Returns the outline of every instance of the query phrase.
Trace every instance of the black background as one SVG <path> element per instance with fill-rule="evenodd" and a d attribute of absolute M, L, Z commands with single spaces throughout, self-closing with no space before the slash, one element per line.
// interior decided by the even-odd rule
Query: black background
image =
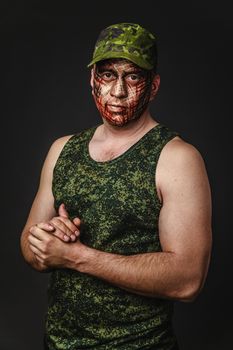
<path fill-rule="evenodd" d="M 232 197 L 230 193 L 232 185 L 230 170 L 232 159 L 232 125 L 231 121 L 232 85 L 232 16 L 231 1 L 141 1 L 137 4 L 132 1 L 87 1 L 82 3 L 78 1 L 16 1 L 1 1 L 1 86 L 1 173 L 3 177 L 1 183 L 1 276 L 1 303 L 0 350 L 41 350 L 46 304 L 46 290 L 48 275 L 35 272 L 23 262 L 19 246 L 19 239 L 38 185 L 41 167 L 51 143 L 58 137 L 76 132 L 101 122 L 92 99 L 89 83 L 89 71 L 86 67 L 90 60 L 95 41 L 100 30 L 111 24 L 121 22 L 137 22 L 157 34 L 159 53 L 159 72 L 161 76 L 161 89 L 151 108 L 152 113 L 156 120 L 179 132 L 185 140 L 196 146 L 204 157 L 212 189 L 213 205 L 213 249 L 209 273 L 202 294 L 192 303 L 176 303 L 175 309 L 174 324 L 181 350 L 231 349 L 233 328 L 232 305 L 233 290 L 232 279 L 232 250 L 231 213 L 230 206 Z"/>

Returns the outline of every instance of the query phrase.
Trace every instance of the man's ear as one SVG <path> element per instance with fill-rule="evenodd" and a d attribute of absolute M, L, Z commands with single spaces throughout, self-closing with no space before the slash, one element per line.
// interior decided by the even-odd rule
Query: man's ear
<path fill-rule="evenodd" d="M 152 101 L 155 97 L 159 89 L 160 83 L 160 77 L 157 73 L 156 75 L 154 75 L 152 83 L 151 90 L 150 101 Z"/>
<path fill-rule="evenodd" d="M 92 90 L 92 95 L 93 95 L 94 81 L 94 66 L 91 70 L 91 74 L 90 83 Z"/>

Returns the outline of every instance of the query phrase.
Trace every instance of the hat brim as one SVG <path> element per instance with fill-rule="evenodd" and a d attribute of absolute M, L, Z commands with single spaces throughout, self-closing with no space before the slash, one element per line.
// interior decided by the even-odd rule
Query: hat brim
<path fill-rule="evenodd" d="M 117 58 L 123 58 L 128 60 L 139 66 L 139 67 L 147 70 L 151 70 L 153 69 L 153 65 L 146 61 L 142 58 L 134 55 L 132 54 L 121 52 L 113 52 L 111 51 L 96 57 L 86 66 L 89 67 L 90 67 L 94 65 L 94 64 L 103 60 Z"/>

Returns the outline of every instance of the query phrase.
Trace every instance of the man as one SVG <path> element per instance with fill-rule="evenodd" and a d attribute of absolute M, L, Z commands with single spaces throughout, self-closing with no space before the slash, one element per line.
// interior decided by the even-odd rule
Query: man
<path fill-rule="evenodd" d="M 210 190 L 204 163 L 200 154 L 193 146 L 183 141 L 177 134 L 153 119 L 149 111 L 149 104 L 155 97 L 159 88 L 160 78 L 156 71 L 157 54 L 155 36 L 137 24 L 121 23 L 105 28 L 99 36 L 90 65 L 92 94 L 103 121 L 101 125 L 70 136 L 66 136 L 56 140 L 49 151 L 42 170 L 39 189 L 34 201 L 26 224 L 22 233 L 21 246 L 26 261 L 38 271 L 51 271 L 45 341 L 45 349 L 158 349 L 162 350 L 179 349 L 172 329 L 171 320 L 174 301 L 193 301 L 203 286 L 208 269 L 211 247 L 211 207 Z"/>

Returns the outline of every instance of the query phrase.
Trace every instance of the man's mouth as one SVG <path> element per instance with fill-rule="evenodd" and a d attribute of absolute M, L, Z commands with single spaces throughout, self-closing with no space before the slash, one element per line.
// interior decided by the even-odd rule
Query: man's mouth
<path fill-rule="evenodd" d="M 121 105 L 109 104 L 108 103 L 107 108 L 110 112 L 121 112 L 121 113 L 125 111 L 126 109 L 126 107 Z"/>

